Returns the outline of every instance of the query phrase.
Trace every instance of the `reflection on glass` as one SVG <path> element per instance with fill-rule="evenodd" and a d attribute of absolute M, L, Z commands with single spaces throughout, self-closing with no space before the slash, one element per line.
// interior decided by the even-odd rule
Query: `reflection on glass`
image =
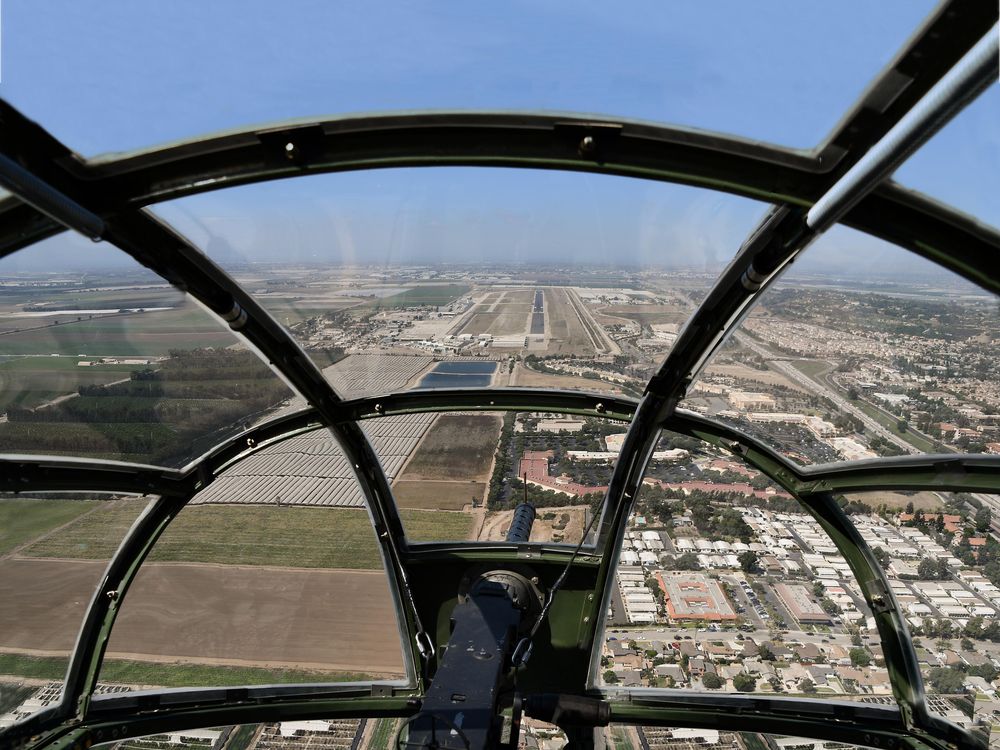
<path fill-rule="evenodd" d="M 918 453 L 1000 453 L 1000 392 L 995 353 L 1000 311 L 995 297 L 911 254 L 843 228 L 821 239 L 790 272 L 771 288 L 691 389 L 684 406 L 723 420 L 765 441 L 802 465 Z"/>
<path fill-rule="evenodd" d="M 478 168 L 429 168 L 315 175 L 298 180 L 256 184 L 159 203 L 154 209 L 242 283 L 324 368 L 335 363 L 342 375 L 333 383 L 353 396 L 397 389 L 518 386 L 575 389 L 638 396 L 677 337 L 678 332 L 763 209 L 757 202 L 693 188 L 605 176 L 540 171 Z"/>
<path fill-rule="evenodd" d="M 1000 119 L 1000 83 L 995 82 L 900 166 L 892 178 L 906 187 L 913 188 L 968 214 L 994 227 L 1000 227 L 1000 206 L 996 200 L 989 198 L 1000 193 L 1000 149 L 997 142 L 997 123 Z"/>
<path fill-rule="evenodd" d="M 892 694 L 873 620 L 850 568 L 829 537 L 798 502 L 732 456 L 687 437 L 664 432 L 624 540 L 605 629 L 600 675 L 604 685 L 683 688 L 697 690 L 865 699 Z M 856 510 L 864 514 L 872 512 L 860 502 Z"/>
<path fill-rule="evenodd" d="M 995 534 L 995 519 L 1000 518 L 1000 496 L 981 493 L 959 493 L 921 491 L 856 493 L 845 496 L 848 508 L 864 503 L 878 510 L 878 515 L 853 516 L 853 520 L 885 570 L 892 591 L 910 630 L 933 711 L 967 728 L 990 723 L 997 706 L 995 682 L 1000 675 L 997 645 L 1000 641 L 1000 541 Z"/>
<path fill-rule="evenodd" d="M 0 730 L 58 701 L 61 697 L 63 680 L 86 609 L 109 561 L 128 529 L 149 502 L 147 498 L 92 493 L 84 494 L 0 496 L 0 619 Z"/>

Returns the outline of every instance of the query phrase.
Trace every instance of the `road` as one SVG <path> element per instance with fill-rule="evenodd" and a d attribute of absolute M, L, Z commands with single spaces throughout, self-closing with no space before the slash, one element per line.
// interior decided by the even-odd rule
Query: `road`
<path fill-rule="evenodd" d="M 761 629 L 745 632 L 732 629 L 728 630 L 710 631 L 703 629 L 640 626 L 628 627 L 620 627 L 608 628 L 605 632 L 605 638 L 615 637 L 620 641 L 634 640 L 639 641 L 675 641 L 675 636 L 685 640 L 685 635 L 694 641 L 701 642 L 717 640 L 734 640 L 739 633 L 757 643 L 774 640 L 772 633 L 776 631 Z M 789 631 L 780 635 L 784 642 L 813 643 L 821 645 L 828 644 L 836 644 L 847 648 L 851 648 L 851 635 L 844 633 L 809 633 L 797 631 Z M 873 636 L 872 642 L 878 643 L 878 636 Z"/>
<path fill-rule="evenodd" d="M 837 409 L 858 419 L 864 424 L 865 428 L 898 446 L 908 453 L 919 453 L 917 449 L 899 436 L 893 433 L 863 411 L 855 406 L 830 387 L 810 378 L 799 370 L 788 359 L 782 359 L 767 347 L 741 332 L 735 332 L 734 337 L 743 345 L 748 347 L 766 360 L 769 366 L 773 367 L 794 382 L 812 392 L 831 401 Z"/>

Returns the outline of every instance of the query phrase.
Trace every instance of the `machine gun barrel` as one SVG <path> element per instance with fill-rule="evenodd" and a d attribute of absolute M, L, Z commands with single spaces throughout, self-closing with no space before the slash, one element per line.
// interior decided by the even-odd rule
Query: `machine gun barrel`
<path fill-rule="evenodd" d="M 533 524 L 536 517 L 536 511 L 534 506 L 527 502 L 523 502 L 515 508 L 510 526 L 506 538 L 507 542 L 524 543 L 528 542 Z"/>

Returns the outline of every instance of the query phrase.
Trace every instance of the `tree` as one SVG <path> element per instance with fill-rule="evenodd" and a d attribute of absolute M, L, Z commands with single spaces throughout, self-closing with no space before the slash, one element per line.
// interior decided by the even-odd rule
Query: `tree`
<path fill-rule="evenodd" d="M 733 678 L 733 683 L 736 690 L 740 692 L 753 692 L 756 688 L 756 678 L 745 672 L 741 672 Z"/>
<path fill-rule="evenodd" d="M 799 683 L 799 689 L 804 693 L 809 694 L 813 694 L 817 692 L 815 684 L 810 678 L 804 678 Z"/>
<path fill-rule="evenodd" d="M 888 566 L 891 561 L 891 557 L 887 551 L 880 547 L 875 547 L 872 551 L 879 563 L 883 568 Z"/>
<path fill-rule="evenodd" d="M 912 501 L 908 502 L 905 508 L 905 512 L 908 514 L 912 515 L 914 512 L 914 504 Z"/>
<path fill-rule="evenodd" d="M 977 511 L 974 517 L 976 531 L 982 533 L 989 532 L 991 521 L 991 511 L 989 507 L 984 506 Z"/>
<path fill-rule="evenodd" d="M 702 678 L 702 684 L 707 689 L 717 689 L 723 686 L 722 680 L 716 673 L 706 672 Z"/>
<path fill-rule="evenodd" d="M 668 569 L 681 570 L 698 570 L 700 567 L 696 553 L 689 552 L 681 555 L 673 559 L 672 565 L 668 565 Z"/>
<path fill-rule="evenodd" d="M 619 678 L 613 670 L 608 670 L 603 673 L 603 679 L 606 684 L 616 684 L 619 682 Z"/>
<path fill-rule="evenodd" d="M 923 558 L 919 564 L 917 571 L 919 579 L 924 580 L 933 580 L 938 578 L 939 570 L 936 561 L 930 558 Z"/>
<path fill-rule="evenodd" d="M 930 670 L 930 682 L 936 692 L 941 693 L 950 694 L 959 693 L 964 691 L 964 674 L 959 670 L 948 667 L 935 667 Z"/>
<path fill-rule="evenodd" d="M 758 570 L 758 554 L 750 549 L 739 554 L 737 558 L 741 568 L 744 573 L 752 573 Z"/>
<path fill-rule="evenodd" d="M 758 656 L 763 661 L 775 661 L 776 657 L 769 645 L 766 643 L 761 643 L 758 647 Z"/>
<path fill-rule="evenodd" d="M 869 666 L 872 658 L 869 652 L 863 648 L 856 647 L 850 649 L 849 654 L 852 665 L 856 668 Z"/>

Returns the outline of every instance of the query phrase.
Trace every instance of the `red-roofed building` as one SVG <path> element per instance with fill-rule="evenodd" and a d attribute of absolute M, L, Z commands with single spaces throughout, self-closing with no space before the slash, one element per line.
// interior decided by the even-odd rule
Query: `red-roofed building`
<path fill-rule="evenodd" d="M 553 451 L 525 451 L 519 463 L 518 478 L 526 478 L 527 483 L 574 497 L 591 494 L 605 494 L 608 486 L 587 486 L 576 483 L 568 476 L 552 477 L 549 471 L 549 462 L 554 455 Z"/>

